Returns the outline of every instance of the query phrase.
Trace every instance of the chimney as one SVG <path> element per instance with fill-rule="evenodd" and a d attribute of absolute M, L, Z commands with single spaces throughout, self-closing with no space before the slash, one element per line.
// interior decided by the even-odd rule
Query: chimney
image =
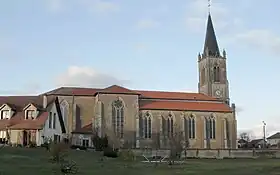
<path fill-rule="evenodd" d="M 43 97 L 43 108 L 45 109 L 47 106 L 47 96 L 45 94 Z"/>

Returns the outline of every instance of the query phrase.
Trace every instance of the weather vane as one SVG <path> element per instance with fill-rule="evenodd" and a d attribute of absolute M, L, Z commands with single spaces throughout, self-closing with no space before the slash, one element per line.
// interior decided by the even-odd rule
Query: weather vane
<path fill-rule="evenodd" d="M 210 14 L 211 4 L 211 0 L 208 0 L 208 11 Z"/>

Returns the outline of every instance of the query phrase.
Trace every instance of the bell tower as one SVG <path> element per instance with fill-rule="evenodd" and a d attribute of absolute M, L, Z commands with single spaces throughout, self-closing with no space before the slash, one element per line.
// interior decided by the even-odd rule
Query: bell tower
<path fill-rule="evenodd" d="M 209 12 L 208 18 L 206 32 L 204 47 L 203 52 L 198 54 L 198 63 L 199 77 L 199 81 L 198 86 L 199 92 L 219 99 L 224 102 L 228 104 L 230 103 L 229 94 L 229 86 L 227 76 L 226 58 L 227 59 L 226 51 L 224 50 L 220 53 L 212 21 L 211 15 Z"/>

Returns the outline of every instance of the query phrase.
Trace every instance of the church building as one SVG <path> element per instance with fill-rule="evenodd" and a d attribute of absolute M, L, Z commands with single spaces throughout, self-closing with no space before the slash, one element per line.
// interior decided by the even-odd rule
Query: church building
<path fill-rule="evenodd" d="M 180 139 L 181 143 L 190 148 L 205 149 L 236 149 L 237 128 L 236 123 L 235 104 L 230 104 L 229 85 L 227 77 L 226 61 L 227 57 L 225 51 L 220 52 L 217 41 L 211 17 L 209 13 L 207 24 L 206 34 L 203 52 L 198 55 L 198 68 L 199 74 L 198 93 L 175 92 L 140 90 L 130 89 L 116 85 L 113 85 L 103 89 L 91 88 L 62 87 L 43 94 L 49 98 L 52 96 L 57 96 L 61 106 L 61 111 L 65 123 L 67 136 L 74 145 L 82 145 L 88 147 L 92 147 L 91 137 L 94 130 L 101 136 L 107 135 L 110 141 L 116 146 L 121 147 L 127 145 L 134 148 L 168 148 L 173 137 L 180 135 Z"/>

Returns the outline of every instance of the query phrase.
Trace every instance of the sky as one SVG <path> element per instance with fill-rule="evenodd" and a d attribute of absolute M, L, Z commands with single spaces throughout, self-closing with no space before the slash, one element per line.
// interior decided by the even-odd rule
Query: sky
<path fill-rule="evenodd" d="M 207 0 L 138 0 L 23 0 L 0 0 L 0 55 L 2 75 L 2 82 L 0 88 L 0 95 L 38 94 L 62 86 L 103 87 L 116 84 L 133 89 L 197 92 L 198 75 L 197 56 L 202 50 L 204 42 L 206 22 L 208 13 Z M 238 126 L 239 131 L 249 131 L 254 137 L 262 136 L 262 121 L 267 122 L 266 133 L 268 135 L 280 130 L 280 116 L 278 102 L 280 98 L 279 85 L 277 75 L 280 75 L 280 31 L 279 12 L 280 1 L 276 0 L 261 1 L 257 0 L 212 0 L 211 13 L 220 49 L 225 49 L 227 53 L 227 63 L 231 102 L 236 102 Z"/>

